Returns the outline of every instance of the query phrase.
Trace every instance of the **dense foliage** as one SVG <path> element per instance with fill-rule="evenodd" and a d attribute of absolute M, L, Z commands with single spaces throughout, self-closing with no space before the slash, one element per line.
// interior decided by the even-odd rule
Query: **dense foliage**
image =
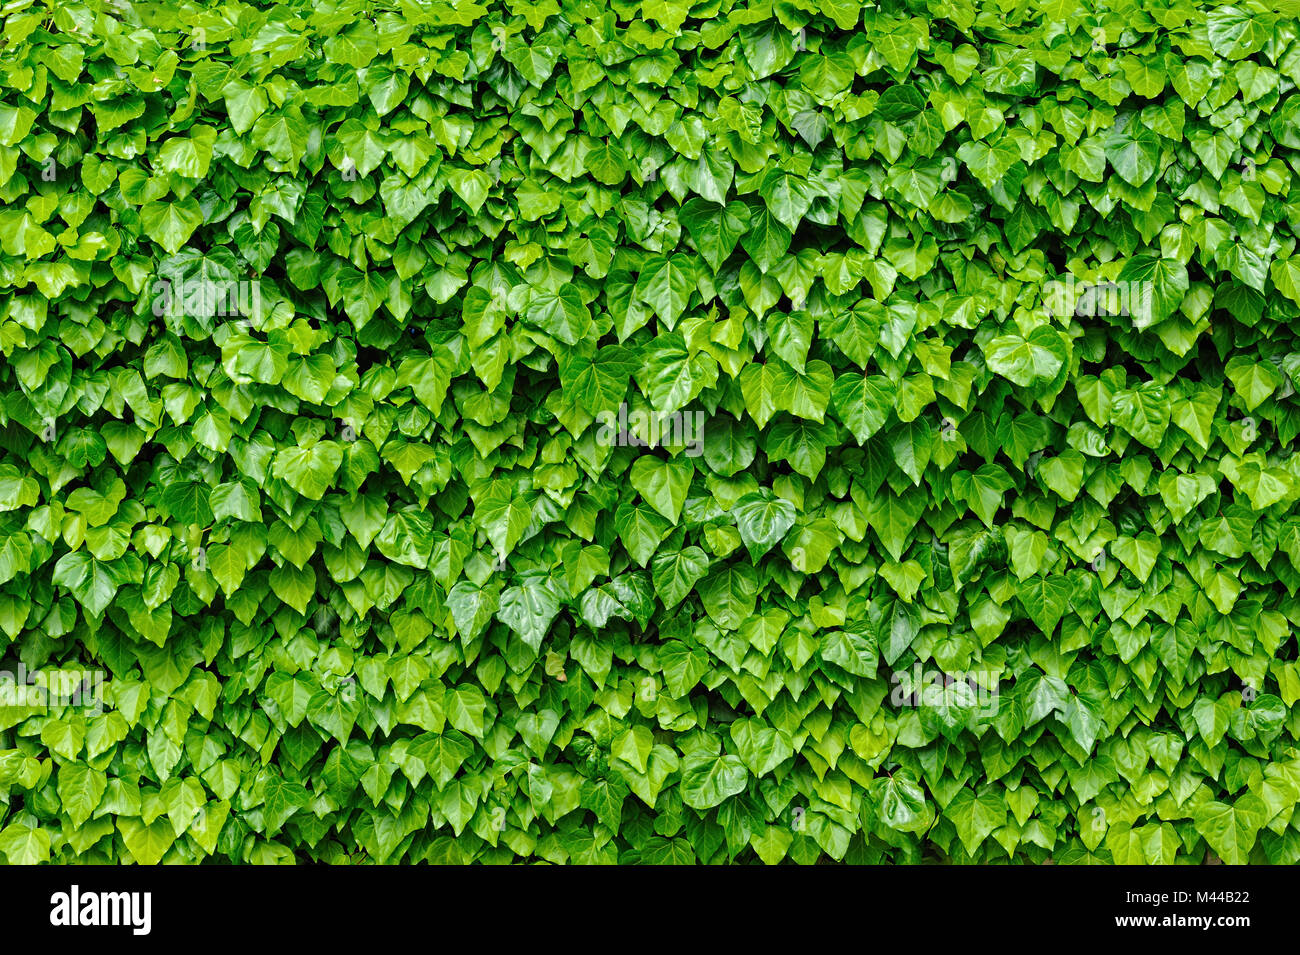
<path fill-rule="evenodd" d="M 9 861 L 1021 861 L 1300 861 L 1300 677 L 1293 629 L 1300 578 L 1300 341 L 1300 31 L 1292 8 L 1179 1 L 1085 9 L 1072 1 L 622 0 L 141 3 L 11 1 L 0 45 L 0 613 L 7 705 L 0 706 L 0 852 Z"/>

